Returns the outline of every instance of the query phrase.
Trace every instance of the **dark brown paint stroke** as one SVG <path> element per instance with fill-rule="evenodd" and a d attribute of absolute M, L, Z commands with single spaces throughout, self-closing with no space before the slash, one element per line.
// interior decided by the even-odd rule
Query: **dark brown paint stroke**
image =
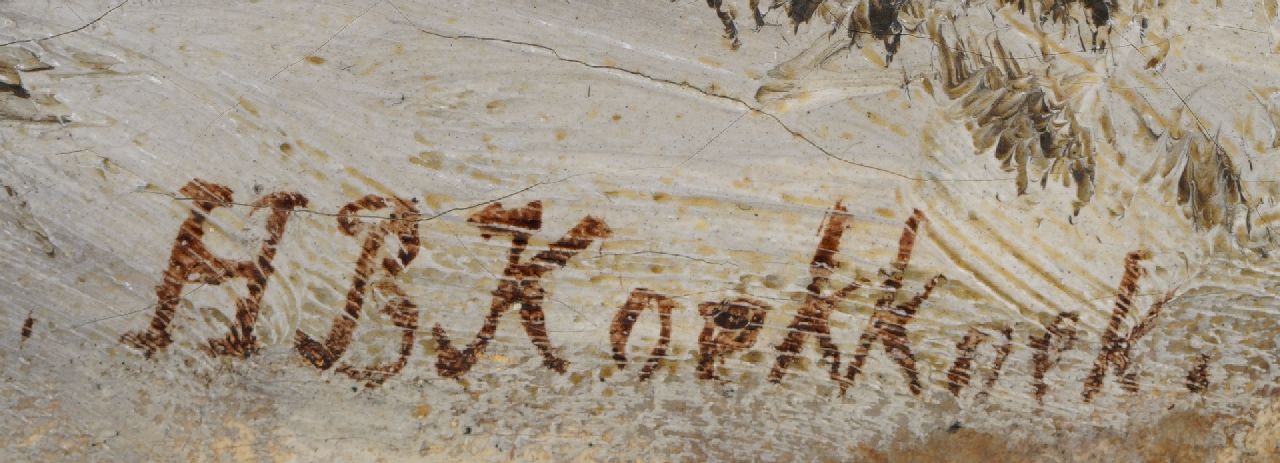
<path fill-rule="evenodd" d="M 980 330 L 971 327 L 967 333 L 956 345 L 956 358 L 947 373 L 948 390 L 955 396 L 959 396 L 961 390 L 969 384 L 971 377 L 972 365 L 976 354 L 977 348 L 987 340 L 988 336 Z"/>
<path fill-rule="evenodd" d="M 1208 388 L 1210 384 L 1208 369 L 1209 363 L 1211 356 L 1208 354 L 1201 354 L 1196 364 L 1188 373 L 1185 379 L 1185 384 L 1188 391 L 1198 394 L 1203 394 Z"/>
<path fill-rule="evenodd" d="M 180 189 L 179 193 L 192 200 L 195 207 L 180 227 L 171 250 L 169 264 L 163 275 L 163 282 L 156 288 L 157 300 L 155 312 L 147 330 L 127 333 L 120 338 L 122 343 L 141 350 L 149 358 L 172 343 L 171 325 L 184 288 L 189 285 L 222 285 L 233 279 L 245 279 L 248 295 L 237 299 L 235 320 L 224 338 L 209 339 L 204 349 L 209 355 L 247 358 L 259 349 L 253 332 L 261 302 L 269 279 L 275 269 L 271 265 L 293 209 L 307 206 L 308 198 L 298 193 L 271 193 L 254 202 L 250 214 L 264 208 L 270 210 L 266 225 L 267 236 L 254 260 L 236 261 L 214 256 L 203 241 L 207 215 L 216 208 L 232 204 L 232 191 L 226 186 L 195 179 Z"/>
<path fill-rule="evenodd" d="M 407 361 L 412 352 L 418 324 L 419 309 L 393 280 L 386 278 L 374 284 L 382 293 L 392 295 L 391 299 L 382 307 L 381 312 L 389 317 L 394 325 L 401 329 L 401 341 L 397 351 L 398 356 L 395 362 L 358 367 L 345 363 L 339 365 L 336 371 L 357 380 L 365 383 L 367 387 L 376 387 L 397 374 L 407 365 Z"/>
<path fill-rule="evenodd" d="M 1139 264 L 1150 256 L 1144 251 L 1133 251 L 1126 255 L 1124 272 L 1117 293 L 1116 301 L 1107 330 L 1103 335 L 1101 349 L 1092 369 L 1085 381 L 1083 396 L 1086 403 L 1091 401 L 1105 381 L 1108 366 L 1112 367 L 1113 372 L 1119 379 L 1122 388 L 1129 392 L 1136 392 L 1139 387 L 1137 381 L 1137 372 L 1132 369 L 1132 348 L 1139 340 L 1153 329 L 1155 321 L 1173 295 L 1172 291 L 1151 305 L 1146 316 L 1126 334 L 1121 333 L 1129 314 L 1132 310 L 1133 298 L 1137 292 L 1140 279 L 1147 273 Z"/>
<path fill-rule="evenodd" d="M 436 365 L 440 376 L 452 378 L 460 377 L 472 368 L 496 333 L 499 320 L 512 307 L 519 305 L 524 330 L 542 354 L 545 366 L 559 373 L 566 372 L 568 361 L 557 356 L 548 337 L 545 325 L 545 314 L 541 305 L 546 295 L 540 281 L 543 276 L 566 265 L 571 258 L 597 240 L 609 237 L 613 233 L 604 221 L 590 216 L 585 217 L 562 238 L 526 262 L 522 262 L 522 256 L 528 245 L 532 232 L 541 229 L 541 201 L 534 201 L 519 209 L 505 209 L 497 202 L 470 216 L 467 222 L 480 228 L 485 239 L 497 234 L 511 235 L 512 242 L 506 267 L 496 289 L 492 292 L 493 298 L 483 326 L 472 341 L 462 351 L 452 348 L 450 339 L 442 326 L 437 324 L 433 329 L 437 344 L 438 355 Z"/>
<path fill-rule="evenodd" d="M 1058 362 L 1060 354 L 1072 348 L 1078 336 L 1076 325 L 1079 321 L 1079 315 L 1075 312 L 1060 312 L 1047 328 L 1045 333 L 1039 337 L 1031 337 L 1029 344 L 1034 351 L 1033 358 L 1033 377 L 1034 397 L 1041 403 L 1048 390 L 1048 386 L 1044 379 L 1049 369 Z"/>
<path fill-rule="evenodd" d="M 626 352 L 626 345 L 635 323 L 642 312 L 649 307 L 654 307 L 659 316 L 660 330 L 658 341 L 651 351 L 638 377 L 640 381 L 648 380 L 660 362 L 666 355 L 671 339 L 672 327 L 671 314 L 677 304 L 669 297 L 644 288 L 634 289 L 628 299 L 616 314 L 610 326 L 610 335 L 612 351 L 612 357 L 620 368 L 625 369 L 628 363 Z"/>
<path fill-rule="evenodd" d="M 1012 350 L 1013 343 L 1012 328 L 1005 327 L 1001 332 L 1005 342 L 996 348 L 996 356 L 993 362 L 992 370 L 986 379 L 985 388 L 989 389 L 995 385 L 999 378 L 1005 363 Z"/>
<path fill-rule="evenodd" d="M 364 239 L 347 295 L 343 313 L 335 317 L 328 335 L 322 343 L 311 338 L 300 330 L 295 332 L 295 346 L 299 353 L 308 363 L 322 370 L 330 369 L 349 347 L 366 298 L 371 289 L 369 281 L 380 269 L 384 277 L 372 285 L 391 298 L 382 308 L 380 312 L 389 316 L 395 325 L 403 330 L 398 360 L 392 364 L 358 368 L 343 364 L 338 371 L 375 387 L 397 373 L 404 366 L 411 351 L 417 325 L 418 309 L 393 280 L 419 253 L 420 241 L 417 223 L 422 216 L 411 203 L 403 199 L 369 195 L 345 205 L 339 210 L 337 220 L 340 232 L 347 236 L 358 237 L 363 234 Z M 372 224 L 361 223 L 357 215 L 363 211 L 375 211 L 392 207 L 389 218 Z M 386 236 L 395 236 L 399 243 L 399 251 L 393 257 L 376 258 L 385 246 Z"/>
<path fill-rule="evenodd" d="M 798 357 L 800 351 L 809 337 L 814 336 L 822 355 L 822 360 L 830 360 L 830 377 L 845 387 L 846 380 L 839 375 L 841 352 L 832 340 L 829 323 L 829 319 L 837 301 L 846 297 L 861 286 L 859 282 L 852 282 L 829 295 L 823 295 L 823 288 L 829 285 L 831 276 L 839 265 L 833 258 L 839 251 L 842 236 L 852 218 L 843 204 L 837 202 L 833 209 L 828 215 L 821 230 L 821 238 L 810 264 L 811 281 L 807 288 L 803 304 L 787 329 L 788 333 L 782 343 L 777 346 L 778 356 L 768 378 L 772 383 L 780 383 L 790 366 Z"/>
<path fill-rule="evenodd" d="M 738 31 L 734 22 L 734 17 L 732 13 L 723 8 L 723 0 L 707 0 L 708 6 L 714 10 L 724 29 L 724 36 L 731 41 L 731 48 L 736 50 L 741 43 L 738 37 Z"/>
<path fill-rule="evenodd" d="M 898 254 L 883 285 L 886 291 L 877 302 L 874 312 L 859 340 L 857 349 L 846 373 L 847 381 L 842 386 L 853 383 L 863 367 L 866 358 L 874 344 L 878 341 L 883 345 L 885 351 L 901 368 L 908 382 L 908 388 L 913 395 L 919 395 L 922 389 L 912 350 L 907 335 L 907 324 L 911 321 L 921 304 L 928 298 L 935 287 L 947 279 L 942 275 L 937 275 L 930 279 L 920 293 L 911 299 L 895 306 L 894 303 L 899 292 L 912 254 L 919 226 L 925 219 L 924 213 L 917 209 L 907 220 L 900 238 Z"/>
<path fill-rule="evenodd" d="M 21 336 L 20 345 L 20 349 L 25 346 L 26 341 L 32 336 L 34 324 L 35 320 L 30 312 L 24 321 L 20 332 Z"/>
<path fill-rule="evenodd" d="M 770 306 L 754 299 L 742 297 L 716 302 L 706 302 L 699 305 L 699 313 L 705 320 L 704 327 L 699 336 L 699 350 L 697 371 L 699 379 L 718 379 L 715 370 L 718 364 L 723 363 L 726 355 L 752 347 L 756 341 Z"/>

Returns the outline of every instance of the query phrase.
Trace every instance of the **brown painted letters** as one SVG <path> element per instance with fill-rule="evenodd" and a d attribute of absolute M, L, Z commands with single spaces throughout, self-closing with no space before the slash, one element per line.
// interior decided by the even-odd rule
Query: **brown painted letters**
<path fill-rule="evenodd" d="M 971 378 L 972 363 L 976 353 L 977 348 L 987 340 L 988 335 L 975 328 L 971 328 L 961 341 L 956 344 L 956 358 L 947 373 L 948 389 L 954 396 L 958 396 L 963 388 L 967 386 Z"/>
<path fill-rule="evenodd" d="M 308 200 L 300 193 L 274 193 L 264 196 L 252 204 L 252 213 L 264 208 L 270 209 L 266 225 L 267 235 L 255 260 L 235 261 L 214 256 L 205 245 L 204 237 L 207 214 L 219 207 L 232 205 L 232 191 L 224 186 L 196 179 L 179 189 L 180 193 L 194 202 L 195 207 L 180 228 L 171 250 L 169 265 L 164 273 L 162 283 L 156 288 L 157 300 L 155 313 L 146 331 L 127 333 L 120 338 L 123 343 L 141 350 L 148 357 L 172 344 L 171 324 L 185 287 L 189 285 L 221 285 L 238 278 L 246 279 L 248 295 L 237 299 L 235 320 L 224 338 L 208 340 L 205 350 L 211 355 L 246 358 L 257 350 L 258 346 L 253 331 L 264 292 L 274 269 L 271 264 L 293 209 L 307 206 Z"/>
<path fill-rule="evenodd" d="M 726 355 L 749 348 L 755 344 L 766 315 L 770 307 L 762 302 L 750 298 L 741 297 L 717 302 L 706 302 L 699 305 L 699 313 L 705 320 L 703 328 L 699 336 L 699 359 L 697 370 L 699 379 L 718 379 L 715 370 L 717 364 L 722 363 Z"/>
<path fill-rule="evenodd" d="M 908 387 L 912 394 L 920 395 L 921 387 L 914 357 L 908 340 L 906 327 L 924 301 L 928 298 L 935 287 L 946 280 L 943 275 L 936 275 L 926 283 L 922 292 L 910 300 L 895 306 L 894 303 L 905 277 L 905 272 L 911 257 L 919 225 L 925 218 L 921 211 L 915 209 L 906 223 L 899 241 L 899 251 L 887 278 L 883 283 L 886 293 L 879 299 L 866 329 L 860 338 L 858 347 L 846 373 L 847 382 L 842 383 L 842 395 L 845 385 L 853 383 L 860 372 L 873 344 L 878 340 L 882 343 L 886 352 L 901 368 L 908 381 Z"/>
<path fill-rule="evenodd" d="M 1126 336 L 1120 333 L 1123 324 L 1132 308 L 1133 299 L 1138 287 L 1138 282 L 1146 273 L 1139 263 L 1149 256 L 1143 251 L 1134 251 L 1126 255 L 1125 268 L 1118 291 L 1116 303 L 1106 332 L 1103 336 L 1101 349 L 1090 374 L 1086 379 L 1083 395 L 1085 402 L 1090 402 L 1102 386 L 1105 380 L 1108 365 L 1112 366 L 1114 374 L 1118 377 L 1122 388 L 1129 392 L 1138 391 L 1137 372 L 1131 370 L 1131 352 L 1134 345 L 1154 327 L 1155 320 L 1173 295 L 1172 291 L 1150 307 L 1146 316 Z"/>
<path fill-rule="evenodd" d="M 512 306 L 519 305 L 524 329 L 544 357 L 544 365 L 559 373 L 565 373 L 568 362 L 555 354 L 546 332 L 545 317 L 541 304 L 545 296 L 540 279 L 547 274 L 566 265 L 570 259 L 597 239 L 607 238 L 612 232 L 604 221 L 589 216 L 585 217 L 563 237 L 527 262 L 522 262 L 522 256 L 528 245 L 532 232 L 540 229 L 542 224 L 542 206 L 539 200 L 518 209 L 504 209 L 500 203 L 495 203 L 472 215 L 467 221 L 481 228 L 483 237 L 487 239 L 495 234 L 509 234 L 513 238 L 507 265 L 497 288 L 492 292 L 493 300 L 483 326 L 473 341 L 462 350 L 453 349 L 444 328 L 437 324 L 433 330 L 438 349 L 437 368 L 442 376 L 456 378 L 470 370 L 495 334 L 499 320 Z"/>
<path fill-rule="evenodd" d="M 1045 333 L 1039 337 L 1031 337 L 1029 345 L 1034 350 L 1033 359 L 1033 377 L 1034 395 L 1038 402 L 1043 402 L 1043 398 L 1048 390 L 1048 386 L 1044 379 L 1049 369 L 1058 362 L 1060 354 L 1071 349 L 1077 338 L 1077 330 L 1075 325 L 1079 322 L 1078 314 L 1074 312 L 1060 312 L 1047 328 Z"/>
<path fill-rule="evenodd" d="M 398 359 L 395 363 L 358 368 L 343 364 L 337 370 L 372 387 L 379 385 L 402 369 L 412 350 L 418 319 L 418 309 L 393 279 L 418 255 L 420 243 L 417 224 L 421 216 L 412 204 L 402 199 L 370 195 L 346 205 L 338 213 L 339 230 L 345 235 L 353 237 L 364 235 L 361 253 L 356 262 L 354 275 L 347 295 L 344 313 L 335 317 L 331 328 L 323 343 L 314 340 L 300 330 L 295 333 L 295 344 L 299 354 L 311 364 L 322 370 L 331 368 L 348 348 L 366 297 L 370 292 L 369 278 L 380 269 L 384 276 L 371 286 L 389 299 L 380 311 L 391 317 L 395 326 L 403 330 Z M 379 218 L 374 224 L 361 223 L 357 216 L 360 211 L 374 211 L 388 208 L 393 209 L 388 219 Z M 378 254 L 386 246 L 385 238 L 394 235 L 399 242 L 399 250 L 395 258 L 385 257 L 378 262 Z"/>
<path fill-rule="evenodd" d="M 424 219 L 412 201 L 370 194 L 344 206 L 335 214 L 341 234 L 357 239 L 361 246 L 342 312 L 334 317 L 325 338 L 316 340 L 298 329 L 294 344 L 302 359 L 319 369 L 336 371 L 375 388 L 401 372 L 412 354 L 419 324 L 419 308 L 397 280 L 420 253 L 419 223 Z M 906 327 L 945 277 L 936 274 L 914 298 L 898 303 L 924 213 L 915 209 L 903 226 L 895 259 L 886 271 L 881 293 L 844 373 L 840 376 L 841 354 L 831 333 L 830 318 L 839 303 L 868 284 L 862 280 L 833 283 L 842 239 L 853 218 L 838 201 L 819 226 L 820 238 L 809 265 L 810 280 L 802 303 L 787 328 L 767 380 L 780 384 L 811 338 L 843 395 L 862 372 L 868 354 L 878 343 L 901 370 L 911 394 L 920 396 L 923 388 Z M 244 279 L 248 292 L 235 300 L 236 315 L 226 336 L 207 340 L 202 349 L 210 355 L 246 358 L 260 349 L 253 330 L 267 285 L 274 271 L 272 263 L 293 212 L 309 202 L 299 193 L 271 193 L 248 205 L 250 215 L 267 208 L 265 238 L 254 259 L 234 260 L 215 255 L 205 240 L 209 214 L 217 208 L 235 205 L 230 188 L 195 178 L 179 191 L 194 207 L 179 228 L 161 284 L 156 287 L 157 306 L 147 329 L 124 334 L 119 340 L 151 357 L 173 343 L 172 326 L 184 289 L 193 286 L 217 286 Z M 518 306 L 524 332 L 540 352 L 544 366 L 565 374 L 569 362 L 559 356 L 549 340 L 542 303 L 546 296 L 541 280 L 612 231 L 604 221 L 587 215 L 545 250 L 525 259 L 533 233 L 542 229 L 542 202 L 535 201 L 511 210 L 493 202 L 468 218 L 486 240 L 500 234 L 511 238 L 505 269 L 492 293 L 490 308 L 479 331 L 464 348 L 455 348 L 442 325 L 432 327 L 437 347 L 436 368 L 442 377 L 459 378 L 473 368 L 495 336 L 502 316 Z M 1101 391 L 1108 373 L 1114 374 L 1123 390 L 1138 391 L 1137 370 L 1133 364 L 1133 346 L 1150 332 L 1175 291 L 1154 302 L 1143 317 L 1126 330 L 1148 254 L 1141 250 L 1128 253 L 1111 317 L 1097 357 L 1084 383 L 1083 398 L 1088 403 Z M 749 297 L 731 297 L 697 306 L 704 323 L 697 339 L 697 378 L 714 380 L 728 356 L 755 347 L 771 306 Z M 627 345 L 639 317 L 652 308 L 660 326 L 657 342 L 650 348 L 637 377 L 649 381 L 672 347 L 673 313 L 679 306 L 673 297 L 637 287 L 613 316 L 609 334 L 613 360 L 621 370 L 629 365 Z M 955 358 L 946 373 L 946 389 L 957 398 L 974 381 L 978 352 L 991 340 L 1003 338 L 999 344 L 992 343 L 993 360 L 978 397 L 984 396 L 996 384 L 1013 348 L 1012 328 L 973 327 L 955 343 Z M 1050 387 L 1045 377 L 1079 338 L 1077 312 L 1059 312 L 1041 335 L 1030 337 L 1033 396 L 1042 403 Z M 381 304 L 375 313 L 385 315 L 398 329 L 398 358 L 392 362 L 359 367 L 343 361 L 365 308 Z M 1207 353 L 1185 374 L 1185 387 L 1193 393 L 1202 393 L 1210 386 Z M 20 346 L 31 337 L 35 322 L 29 315 L 22 325 Z"/>
<path fill-rule="evenodd" d="M 660 323 L 659 340 L 652 350 L 638 377 L 641 382 L 649 379 L 661 359 L 665 356 L 670 343 L 672 330 L 671 313 L 677 305 L 671 298 L 643 288 L 634 289 L 628 299 L 616 314 L 610 326 L 610 334 L 613 358 L 621 370 L 627 367 L 626 345 L 635 323 L 642 312 L 648 307 L 654 307 L 659 317 Z"/>
<path fill-rule="evenodd" d="M 850 219 L 846 208 L 838 201 L 821 230 L 821 238 L 810 265 L 811 282 L 808 286 L 803 305 L 788 327 L 788 334 L 782 343 L 777 346 L 778 356 L 775 364 L 769 375 L 769 382 L 780 383 L 790 365 L 797 357 L 807 338 L 812 335 L 816 339 L 824 360 L 830 360 L 830 377 L 846 388 L 845 381 L 839 374 L 841 352 L 832 340 L 829 324 L 829 319 L 837 301 L 846 297 L 862 285 L 858 282 L 851 282 L 830 295 L 824 296 L 822 292 L 824 287 L 829 285 L 831 275 L 838 266 L 834 258 L 839 249 L 841 239 Z"/>

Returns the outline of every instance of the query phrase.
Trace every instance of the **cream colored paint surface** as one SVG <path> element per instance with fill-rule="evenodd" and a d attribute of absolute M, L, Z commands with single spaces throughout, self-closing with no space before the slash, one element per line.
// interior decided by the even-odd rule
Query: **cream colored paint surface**
<path fill-rule="evenodd" d="M 764 461 L 789 460 L 1268 461 L 1277 457 L 1276 366 L 1280 323 L 1275 236 L 1280 137 L 1280 28 L 1275 1 L 1118 1 L 1105 50 L 1089 51 L 1091 33 L 1078 4 L 1068 25 L 1027 15 L 996 1 L 916 2 L 900 15 L 906 31 L 890 64 L 880 39 L 846 39 L 847 21 L 833 22 L 863 2 L 828 0 L 796 33 L 781 6 L 756 31 L 747 1 L 729 0 L 742 44 L 733 50 L 714 11 L 699 1 L 529 2 L 236 2 L 136 1 L 0 3 L 0 137 L 0 377 L 0 455 L 11 461 Z M 403 370 L 378 388 L 305 363 L 294 347 L 296 329 L 320 338 L 342 310 L 362 241 L 339 233 L 339 208 L 368 194 L 410 199 L 426 219 L 417 223 L 423 250 L 395 279 L 419 310 L 413 352 Z M 1092 195 L 1080 203 L 1076 184 L 1053 176 L 1041 187 L 1036 164 L 1024 195 L 990 150 L 975 149 L 973 117 L 946 87 L 941 45 L 931 29 L 991 55 L 994 39 L 1059 103 L 1093 147 Z M 247 359 L 212 357 L 198 349 L 206 338 L 224 336 L 245 282 L 185 286 L 173 326 L 174 343 L 148 360 L 119 337 L 147 327 L 178 228 L 195 205 L 177 191 L 196 178 L 230 187 L 237 204 L 210 213 L 206 241 L 215 255 L 246 260 L 256 255 L 267 214 L 246 205 L 271 192 L 301 192 L 310 202 L 290 216 L 254 328 L 262 349 Z M 906 220 L 918 208 L 924 216 L 899 303 L 918 293 L 934 274 L 947 277 L 906 327 L 924 391 L 913 396 L 898 365 L 878 342 L 843 397 L 812 338 L 780 384 L 766 381 L 780 345 L 803 302 L 819 233 L 839 200 L 852 217 L 836 258 L 833 285 L 866 280 L 829 318 L 844 372 L 872 315 Z M 546 368 L 513 309 L 503 317 L 492 345 L 460 380 L 438 374 L 435 325 L 463 345 L 479 330 L 506 261 L 510 238 L 485 238 L 467 218 L 496 202 L 514 208 L 541 200 L 544 222 L 526 255 L 542 251 L 587 215 L 605 221 L 613 232 L 543 278 L 548 337 L 569 368 L 563 375 Z M 1124 391 L 1111 373 L 1091 402 L 1081 392 L 1108 330 L 1127 252 L 1149 253 L 1124 333 L 1167 293 L 1168 305 L 1131 351 L 1139 391 Z M 772 306 L 753 348 L 727 356 L 716 380 L 698 379 L 699 303 L 751 297 Z M 647 288 L 675 299 L 670 348 L 650 381 L 635 377 L 660 328 L 646 311 L 631 334 L 627 369 L 611 358 L 609 325 L 633 288 Z M 1245 199 L 1196 205 L 1178 201 L 1178 181 L 1197 133 L 1202 147 L 1222 147 Z M 995 385 L 985 388 L 999 337 L 978 347 L 972 383 L 958 394 L 949 392 L 947 373 L 969 328 L 1012 331 L 1012 349 Z M 343 361 L 358 365 L 395 360 L 401 330 L 369 303 Z M 1059 312 L 1078 313 L 1078 340 L 1046 371 L 1043 400 L 1034 397 L 1034 337 L 1042 336 Z M 1186 383 L 1204 354 L 1209 387 L 1196 393 Z M 1211 224 L 1192 219 L 1204 207 L 1221 213 Z"/>

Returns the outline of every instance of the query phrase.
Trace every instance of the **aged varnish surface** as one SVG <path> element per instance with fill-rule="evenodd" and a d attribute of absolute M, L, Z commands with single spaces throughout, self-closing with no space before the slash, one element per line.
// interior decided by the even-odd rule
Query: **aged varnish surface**
<path fill-rule="evenodd" d="M 454 2 L 387 0 L 330 3 L 86 0 L 56 3 L 21 1 L 0 4 L 0 347 L 1 459 L 19 461 L 1271 461 L 1280 460 L 1280 309 L 1276 227 L 1280 217 L 1280 8 L 1276 1 L 1148 0 L 710 0 L 706 2 Z"/>

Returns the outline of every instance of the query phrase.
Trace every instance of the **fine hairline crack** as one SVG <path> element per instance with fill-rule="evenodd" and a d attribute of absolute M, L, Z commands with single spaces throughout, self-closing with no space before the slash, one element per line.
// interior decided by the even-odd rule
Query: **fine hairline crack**
<path fill-rule="evenodd" d="M 22 43 L 34 43 L 49 40 L 81 31 L 101 21 L 107 16 L 131 1 L 129 0 L 123 0 L 94 19 L 83 25 L 76 28 L 59 33 L 54 34 L 41 38 L 35 38 L 16 40 L 1 44 L 0 47 L 9 46 Z"/>
<path fill-rule="evenodd" d="M 261 209 L 279 210 L 287 212 L 332 217 L 348 217 L 365 219 L 416 222 L 424 222 L 433 220 L 452 213 L 478 208 L 516 196 L 542 186 L 560 183 L 579 176 L 587 175 L 585 172 L 566 176 L 556 180 L 537 182 L 515 191 L 490 199 L 467 205 L 454 207 L 429 215 L 416 218 L 397 218 L 389 216 L 362 214 L 345 214 L 302 208 L 280 208 L 267 205 L 262 205 L 232 201 L 220 201 L 204 199 L 199 199 L 199 201 L 218 205 L 224 207 L 240 206 Z M 143 190 L 139 193 L 145 193 L 165 196 L 177 201 L 196 201 L 196 198 L 187 197 L 168 192 Z"/>
<path fill-rule="evenodd" d="M 531 47 L 545 51 L 558 60 L 576 64 L 593 69 L 601 69 L 621 72 L 647 80 L 684 89 L 693 91 L 703 96 L 731 103 L 746 109 L 750 113 L 756 113 L 766 116 L 791 135 L 801 140 L 825 156 L 846 164 L 872 170 L 908 180 L 941 182 L 990 181 L 1003 181 L 1008 179 L 928 179 L 904 174 L 893 170 L 861 163 L 838 156 L 820 145 L 803 133 L 789 126 L 777 115 L 755 106 L 740 98 L 710 91 L 688 83 L 654 76 L 638 71 L 612 65 L 591 63 L 583 60 L 563 56 L 554 48 L 541 44 L 510 39 L 462 34 L 452 35 L 433 31 L 420 26 L 406 15 L 393 1 L 386 1 L 403 18 L 416 29 L 425 34 L 449 40 L 472 40 L 503 43 L 513 45 Z M 123 0 L 91 21 L 77 28 L 44 37 L 11 41 L 0 45 L 8 46 L 20 43 L 38 42 L 48 40 L 81 31 L 99 22 L 107 16 L 127 4 L 131 0 Z M 370 8 L 379 4 L 375 2 Z"/>
<path fill-rule="evenodd" d="M 448 40 L 471 40 L 529 47 L 545 51 L 558 60 L 583 66 L 592 69 L 600 69 L 620 72 L 654 82 L 693 91 L 703 96 L 727 102 L 746 109 L 750 113 L 761 114 L 772 120 L 781 128 L 792 136 L 801 140 L 827 157 L 846 164 L 876 171 L 907 180 L 933 182 L 976 182 L 1007 181 L 1007 178 L 991 179 L 938 179 L 917 177 L 901 173 L 893 170 L 861 163 L 838 156 L 820 145 L 803 133 L 792 128 L 779 117 L 740 98 L 711 91 L 683 81 L 679 82 L 669 79 L 650 75 L 646 73 L 613 65 L 592 63 L 579 59 L 563 56 L 554 48 L 541 44 L 497 37 L 492 37 L 463 34 L 454 35 L 433 31 L 420 26 L 406 15 L 394 2 L 388 0 L 388 4 L 410 25 L 424 34 Z"/>
<path fill-rule="evenodd" d="M 697 257 L 677 253 L 665 252 L 653 250 L 641 250 L 643 251 L 623 252 L 603 252 L 597 257 L 591 259 L 596 260 L 605 257 L 645 255 L 657 255 L 681 258 L 713 265 L 722 266 L 727 266 L 740 267 L 731 261 L 725 262 L 719 262 Z"/>

